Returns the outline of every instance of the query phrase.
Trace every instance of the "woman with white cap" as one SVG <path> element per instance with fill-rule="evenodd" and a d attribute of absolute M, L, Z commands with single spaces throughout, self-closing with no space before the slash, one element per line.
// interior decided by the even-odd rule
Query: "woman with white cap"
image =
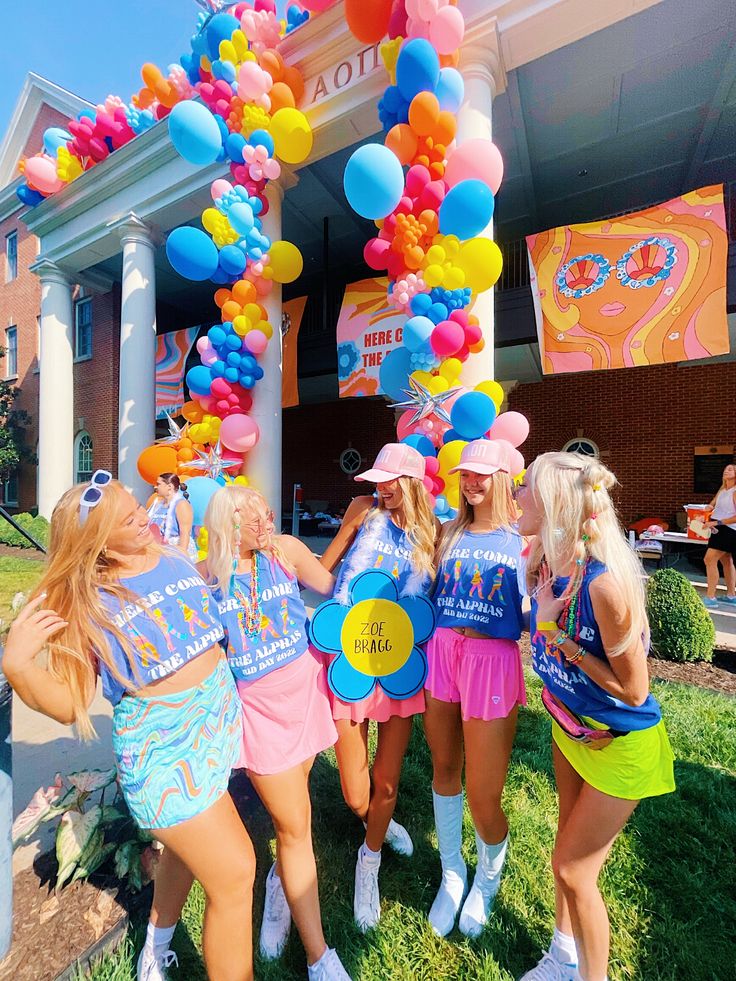
<path fill-rule="evenodd" d="M 467 869 L 461 853 L 463 816 L 463 762 L 469 807 L 476 828 L 477 860 L 475 879 L 460 912 L 459 928 L 465 936 L 478 937 L 486 923 L 499 886 L 508 846 L 508 823 L 500 804 L 517 724 L 518 706 L 527 703 L 518 641 L 522 630 L 521 587 L 521 539 L 514 526 L 516 519 L 508 450 L 497 442 L 481 439 L 466 444 L 458 466 L 461 495 L 457 517 L 444 526 L 437 554 L 438 572 L 433 599 L 437 616 L 437 629 L 427 648 L 429 671 L 426 687 L 425 730 L 433 760 L 433 803 L 442 870 L 441 884 L 428 916 L 434 932 L 443 937 L 451 932 L 467 890 Z"/>
<path fill-rule="evenodd" d="M 354 915 L 359 928 L 364 931 L 377 925 L 380 915 L 378 876 L 383 841 L 400 854 L 411 856 L 414 846 L 406 829 L 393 820 L 402 763 L 410 738 L 413 716 L 424 711 L 425 703 L 423 690 L 406 699 L 390 698 L 378 685 L 366 699 L 349 704 L 331 693 L 338 741 L 335 747 L 345 801 L 366 827 L 365 840 L 358 853 L 355 880 Z M 333 596 L 347 603 L 349 583 L 358 573 L 378 567 L 396 578 L 400 597 L 427 593 L 434 575 L 434 552 L 438 527 L 424 483 L 425 458 L 408 444 L 394 443 L 383 446 L 372 468 L 354 479 L 376 483 L 376 494 L 353 498 L 335 538 L 322 557 L 322 563 L 331 571 L 344 556 Z M 368 720 L 378 723 L 378 740 L 372 775 L 369 770 Z"/>

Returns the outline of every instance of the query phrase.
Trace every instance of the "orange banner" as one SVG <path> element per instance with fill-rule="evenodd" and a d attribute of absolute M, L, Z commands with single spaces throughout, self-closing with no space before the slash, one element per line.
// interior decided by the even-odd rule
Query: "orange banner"
<path fill-rule="evenodd" d="M 283 303 L 281 328 L 282 340 L 282 407 L 285 408 L 299 405 L 298 380 L 298 335 L 307 300 L 307 296 L 302 296 Z"/>

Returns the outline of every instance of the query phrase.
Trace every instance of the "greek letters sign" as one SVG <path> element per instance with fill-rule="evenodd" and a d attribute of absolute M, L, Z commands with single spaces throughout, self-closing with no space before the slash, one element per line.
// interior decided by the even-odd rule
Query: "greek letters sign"
<path fill-rule="evenodd" d="M 378 69 L 381 65 L 379 54 L 379 43 L 363 49 L 324 71 L 309 83 L 306 104 L 311 107 L 319 105 L 322 101 L 334 95 L 340 91 L 351 87 L 365 77 Z"/>

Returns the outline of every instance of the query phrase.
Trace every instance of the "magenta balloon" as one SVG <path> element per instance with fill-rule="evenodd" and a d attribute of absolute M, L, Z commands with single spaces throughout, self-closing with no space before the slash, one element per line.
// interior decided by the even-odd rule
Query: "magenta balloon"
<path fill-rule="evenodd" d="M 414 414 L 413 410 L 409 409 L 402 413 L 397 423 L 397 436 L 400 441 L 417 431 L 417 424 L 412 424 L 411 420 Z"/>
<path fill-rule="evenodd" d="M 239 453 L 244 453 L 250 450 L 257 444 L 260 435 L 257 423 L 250 416 L 240 413 L 227 416 L 222 422 L 219 433 L 221 443 L 227 448 Z"/>
<path fill-rule="evenodd" d="M 448 186 L 452 187 L 464 180 L 477 179 L 488 185 L 495 196 L 503 179 L 503 162 L 499 149 L 488 139 L 472 139 L 455 148 L 448 160 L 445 172 L 444 179 Z"/>
<path fill-rule="evenodd" d="M 529 434 L 529 424 L 525 416 L 517 412 L 507 411 L 497 417 L 490 431 L 490 438 L 506 440 L 511 443 L 513 447 L 518 447 L 526 440 Z"/>
<path fill-rule="evenodd" d="M 302 6 L 309 11 L 316 13 L 322 12 L 333 6 L 336 0 L 300 0 Z"/>
<path fill-rule="evenodd" d="M 376 237 L 368 241 L 364 248 L 364 259 L 366 263 L 371 269 L 377 270 L 386 270 L 388 258 L 391 251 L 391 244 L 389 241 L 382 239 Z"/>
<path fill-rule="evenodd" d="M 434 352 L 441 357 L 448 357 L 453 355 L 461 349 L 465 341 L 465 333 L 461 325 L 451 320 L 447 320 L 438 324 L 430 336 L 430 344 Z"/>
<path fill-rule="evenodd" d="M 230 383 L 225 379 L 221 377 L 217 377 L 212 380 L 210 388 L 212 395 L 218 398 L 227 398 L 227 396 L 231 394 L 232 390 Z"/>

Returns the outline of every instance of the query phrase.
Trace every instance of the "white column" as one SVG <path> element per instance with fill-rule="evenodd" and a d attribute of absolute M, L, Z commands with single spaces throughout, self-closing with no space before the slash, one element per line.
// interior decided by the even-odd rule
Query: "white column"
<path fill-rule="evenodd" d="M 41 258 L 29 268 L 41 278 L 41 298 L 39 396 L 38 503 L 39 514 L 48 519 L 60 497 L 74 483 L 74 412 L 72 327 L 73 323 L 73 308 L 70 282 L 56 264 L 47 259 Z"/>
<path fill-rule="evenodd" d="M 282 481 L 282 342 L 281 334 L 282 286 L 276 282 L 263 303 L 274 331 L 263 357 L 259 361 L 265 376 L 257 382 L 253 390 L 254 400 L 251 415 L 260 428 L 260 439 L 258 445 L 245 457 L 245 472 L 255 488 L 263 494 L 276 515 L 276 528 L 280 533 L 281 515 Z M 263 232 L 273 241 L 282 240 L 282 212 L 283 188 L 277 182 L 269 182 L 266 191 L 269 203 L 269 210 L 263 221 Z"/>
<path fill-rule="evenodd" d="M 498 57 L 493 47 L 482 43 L 471 43 L 462 49 L 459 69 L 465 82 L 465 94 L 464 101 L 457 115 L 457 145 L 472 139 L 492 139 L 492 103 L 498 88 L 496 79 L 501 73 Z M 492 288 L 478 296 L 471 311 L 479 320 L 485 342 L 484 350 L 480 353 L 471 355 L 462 367 L 461 379 L 466 386 L 471 388 L 480 381 L 494 378 L 494 345 L 494 290 Z M 480 235 L 493 239 L 493 219 Z"/>
<path fill-rule="evenodd" d="M 139 453 L 155 440 L 156 293 L 155 280 L 154 249 L 150 229 L 132 213 L 118 225 L 123 248 L 120 341 L 119 392 L 118 477 L 142 504 L 152 491 L 138 473 L 136 464 Z"/>

